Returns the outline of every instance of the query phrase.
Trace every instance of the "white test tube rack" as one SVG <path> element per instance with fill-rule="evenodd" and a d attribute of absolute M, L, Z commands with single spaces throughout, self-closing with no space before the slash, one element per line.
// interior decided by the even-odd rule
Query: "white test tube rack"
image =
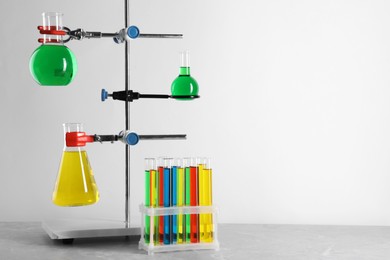
<path fill-rule="evenodd" d="M 142 249 L 148 252 L 148 255 L 153 255 L 154 253 L 165 252 L 179 251 L 192 250 L 203 250 L 205 249 L 218 251 L 220 247 L 218 240 L 218 218 L 218 210 L 216 206 L 192 206 L 170 207 L 159 207 L 161 208 L 145 207 L 142 203 L 139 207 L 141 214 L 141 238 L 139 242 L 139 249 Z M 156 245 L 154 239 L 154 216 L 180 215 L 179 214 L 187 215 L 188 214 L 213 214 L 213 241 L 211 242 L 186 243 L 178 244 L 160 245 Z M 145 221 L 145 216 L 150 216 L 150 242 L 146 243 L 144 239 Z"/>

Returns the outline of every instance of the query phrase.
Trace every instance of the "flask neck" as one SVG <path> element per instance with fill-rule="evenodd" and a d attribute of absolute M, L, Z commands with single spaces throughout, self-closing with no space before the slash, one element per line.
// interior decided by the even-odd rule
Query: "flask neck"
<path fill-rule="evenodd" d="M 82 147 L 72 147 L 66 146 L 66 145 L 65 143 L 63 150 L 65 152 L 81 152 L 86 151 L 85 147 L 84 146 Z"/>
<path fill-rule="evenodd" d="M 42 29 L 48 32 L 43 35 L 42 43 L 46 45 L 56 45 L 63 46 L 63 36 L 57 33 L 60 31 L 64 29 L 62 20 L 63 14 L 59 12 L 45 12 L 43 13 L 42 14 Z"/>
<path fill-rule="evenodd" d="M 65 46 L 63 40 L 63 36 L 57 35 L 44 35 L 43 38 L 39 39 L 39 42 L 43 43 L 41 44 L 44 45 L 50 45 L 61 46 Z"/>
<path fill-rule="evenodd" d="M 49 46 L 65 46 L 63 42 L 61 41 L 58 42 L 48 41 L 47 42 L 43 41 L 41 47 L 42 45 Z"/>
<path fill-rule="evenodd" d="M 190 67 L 182 67 L 184 66 L 180 67 L 179 75 L 180 73 L 180 75 L 184 75 L 189 76 L 190 74 Z"/>

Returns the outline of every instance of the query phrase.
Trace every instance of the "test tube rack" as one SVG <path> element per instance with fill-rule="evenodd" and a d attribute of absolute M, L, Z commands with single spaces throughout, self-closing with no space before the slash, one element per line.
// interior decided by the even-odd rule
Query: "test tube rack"
<path fill-rule="evenodd" d="M 132 227 L 130 224 L 130 146 L 126 144 L 125 149 L 125 221 L 104 221 L 92 219 L 76 220 L 71 219 L 49 220 L 42 223 L 42 226 L 51 239 L 55 239 L 62 240 L 64 244 L 72 243 L 74 239 L 79 238 L 113 237 L 124 236 L 141 236 L 141 227 Z M 130 42 L 127 37 L 132 39 L 141 38 L 182 38 L 183 34 L 156 34 L 140 33 L 139 29 L 135 26 L 129 26 L 130 22 L 129 0 L 124 0 L 124 29 L 116 33 L 89 32 L 79 29 L 72 31 L 65 27 L 66 33 L 69 38 L 63 41 L 76 40 L 80 40 L 86 38 L 100 38 L 107 37 L 112 38 L 117 43 L 124 43 L 125 47 L 125 90 L 117 93 L 109 94 L 103 89 L 101 97 L 103 102 L 108 97 L 125 101 L 125 130 L 130 130 L 130 108 L 129 104 L 135 99 L 142 98 L 181 98 L 185 97 L 196 98 L 200 96 L 187 96 L 151 95 L 139 94 L 130 90 L 130 75 L 129 71 L 130 57 Z M 150 214 L 147 210 L 144 214 Z"/>
<path fill-rule="evenodd" d="M 149 255 L 153 255 L 154 253 L 165 252 L 177 251 L 190 250 L 201 250 L 206 249 L 219 250 L 218 233 L 217 226 L 218 220 L 217 222 L 218 211 L 216 206 L 191 206 L 175 207 L 161 208 L 145 207 L 142 203 L 139 208 L 141 213 L 141 238 L 139 244 L 139 249 L 142 249 L 148 252 Z M 214 229 L 213 234 L 213 242 L 209 243 L 201 243 L 203 242 L 195 243 L 174 244 L 164 245 L 156 245 L 154 238 L 154 216 L 181 215 L 185 214 L 213 214 L 213 225 Z M 150 242 L 146 243 L 144 239 L 144 232 L 145 224 L 144 222 L 145 216 L 150 216 L 150 228 L 149 232 L 150 236 Z"/>

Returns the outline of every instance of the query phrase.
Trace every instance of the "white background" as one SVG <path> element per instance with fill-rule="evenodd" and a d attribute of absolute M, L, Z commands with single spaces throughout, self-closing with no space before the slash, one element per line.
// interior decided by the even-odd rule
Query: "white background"
<path fill-rule="evenodd" d="M 131 222 L 139 223 L 138 205 L 143 201 L 143 158 L 166 155 L 173 156 L 207 156 L 212 158 L 214 175 L 214 203 L 220 206 L 220 222 L 257 223 L 378 225 L 390 225 L 390 15 L 390 2 L 382 0 L 278 1 L 166 0 L 132 0 L 131 5 L 131 23 L 136 25 L 145 33 L 184 33 L 184 40 L 162 40 L 140 39 L 131 42 L 131 88 L 142 93 L 169 93 L 172 80 L 178 75 L 178 52 L 187 49 L 191 51 L 191 73 L 199 82 L 201 99 L 191 102 L 177 102 L 170 100 L 141 100 L 131 103 L 131 129 L 140 134 L 187 133 L 188 141 L 144 141 L 131 149 Z M 101 87 L 110 91 L 124 90 L 124 45 L 116 45 L 109 39 L 94 39 L 69 42 L 68 47 L 76 54 L 79 69 L 74 82 L 67 87 L 39 87 L 30 76 L 28 64 L 31 53 L 38 47 L 36 26 L 41 24 L 41 11 L 59 11 L 64 13 L 64 25 L 73 29 L 80 28 L 91 31 L 115 32 L 124 27 L 123 1 L 100 1 L 16 0 L 0 2 L 0 119 L 0 221 L 37 221 L 54 218 L 94 218 L 124 220 L 124 145 L 120 143 L 110 144 L 88 144 L 87 149 L 102 199 L 96 205 L 76 208 L 59 208 L 50 203 L 63 146 L 62 122 L 83 122 L 88 133 L 115 134 L 124 128 L 124 102 L 110 100 L 102 103 L 99 98 Z"/>

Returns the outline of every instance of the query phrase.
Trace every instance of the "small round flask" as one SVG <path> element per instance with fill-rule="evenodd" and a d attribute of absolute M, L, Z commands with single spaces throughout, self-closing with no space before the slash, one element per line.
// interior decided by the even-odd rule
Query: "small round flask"
<path fill-rule="evenodd" d="M 194 96 L 198 95 L 199 90 L 197 81 L 190 75 L 190 69 L 189 52 L 185 51 L 180 53 L 180 67 L 179 76 L 172 82 L 171 89 L 171 93 L 173 97 L 178 96 Z M 187 98 L 175 98 L 178 100 L 191 100 L 193 99 L 189 97 Z"/>

